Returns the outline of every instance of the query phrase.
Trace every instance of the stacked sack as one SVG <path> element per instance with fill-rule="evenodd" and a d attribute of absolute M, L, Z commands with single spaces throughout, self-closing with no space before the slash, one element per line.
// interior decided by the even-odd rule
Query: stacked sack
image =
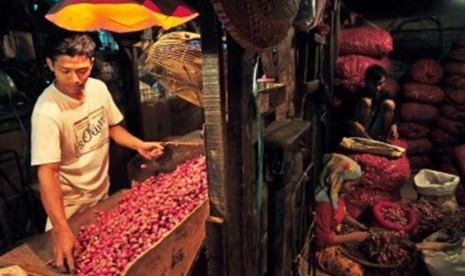
<path fill-rule="evenodd" d="M 383 67 L 389 72 L 391 68 L 391 63 L 387 56 L 393 51 L 393 41 L 390 33 L 380 28 L 374 27 L 355 27 L 342 29 L 339 34 L 338 47 L 338 51 L 339 55 L 336 63 L 335 82 L 336 86 L 342 90 L 355 93 L 364 87 L 364 77 L 366 69 L 373 65 L 378 65 Z M 389 78 L 387 87 L 391 88 L 389 92 L 394 94 L 398 92 L 398 86 L 395 80 Z"/>
<path fill-rule="evenodd" d="M 417 171 L 423 168 L 430 168 L 433 164 L 433 141 L 437 131 L 434 126 L 439 117 L 439 107 L 445 98 L 445 92 L 438 84 L 442 81 L 444 73 L 442 66 L 439 62 L 431 59 L 421 59 L 412 64 L 409 72 L 408 81 L 403 84 L 403 101 L 399 108 L 401 120 L 398 127 L 399 131 L 399 135 L 407 144 L 407 155 L 409 159 L 412 171 Z"/>
<path fill-rule="evenodd" d="M 438 126 L 443 132 L 442 142 L 443 146 L 442 149 L 445 154 L 441 156 L 440 163 L 441 167 L 445 171 L 465 177 L 465 143 L 464 139 L 465 135 L 465 37 L 461 37 L 453 41 L 450 50 L 444 63 L 444 69 L 446 73 L 444 81 L 444 89 L 446 93 L 446 99 L 440 109 L 441 113 L 440 120 L 438 120 Z"/>
<path fill-rule="evenodd" d="M 398 158 L 390 158 L 374 154 L 366 153 L 354 153 L 348 155 L 359 164 L 363 172 L 359 184 L 356 189 L 349 191 L 345 194 L 346 207 L 348 212 L 352 217 L 363 220 L 363 217 L 371 212 L 372 207 L 376 204 L 383 201 L 391 201 L 396 202 L 400 200 L 400 191 L 409 181 L 411 173 L 409 161 L 405 155 Z M 397 139 L 394 143 L 394 145 L 406 148 L 405 142 Z"/>

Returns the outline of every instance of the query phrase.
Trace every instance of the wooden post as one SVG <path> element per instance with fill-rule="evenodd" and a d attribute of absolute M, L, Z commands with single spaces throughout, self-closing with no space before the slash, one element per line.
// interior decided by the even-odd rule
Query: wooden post
<path fill-rule="evenodd" d="M 256 275 L 253 259 L 254 255 L 255 237 L 253 230 L 256 225 L 256 218 L 254 202 L 255 172 L 255 145 L 249 130 L 254 121 L 252 89 L 253 55 L 245 52 L 231 37 L 227 37 L 227 53 L 223 50 L 222 33 L 222 28 L 209 1 L 201 1 L 199 9 L 201 28 L 203 62 L 202 69 L 203 87 L 205 98 L 205 144 L 206 148 L 211 216 L 216 217 L 207 221 L 207 252 L 210 275 Z"/>

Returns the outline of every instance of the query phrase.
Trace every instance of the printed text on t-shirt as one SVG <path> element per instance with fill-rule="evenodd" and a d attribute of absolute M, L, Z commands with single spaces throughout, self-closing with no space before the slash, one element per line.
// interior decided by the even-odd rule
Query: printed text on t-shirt
<path fill-rule="evenodd" d="M 73 127 L 74 129 L 76 140 L 75 144 L 76 154 L 77 158 L 100 147 L 108 142 L 108 126 L 106 114 L 103 108 L 100 108 L 90 113 L 87 117 L 86 117 L 76 122 Z"/>

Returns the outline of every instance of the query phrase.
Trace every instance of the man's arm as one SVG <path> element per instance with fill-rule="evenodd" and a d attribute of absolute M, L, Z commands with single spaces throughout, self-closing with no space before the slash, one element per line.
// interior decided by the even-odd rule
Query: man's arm
<path fill-rule="evenodd" d="M 142 146 L 143 141 L 129 133 L 125 128 L 118 124 L 110 127 L 110 136 L 116 143 L 120 145 L 137 151 L 138 148 Z"/>
<path fill-rule="evenodd" d="M 163 147 L 161 143 L 157 142 L 145 142 L 129 133 L 125 128 L 120 125 L 110 126 L 110 137 L 118 144 L 125 147 L 135 150 L 146 159 L 155 159 L 159 157 L 163 152 Z"/>
<path fill-rule="evenodd" d="M 50 164 L 40 165 L 38 169 L 38 176 L 40 183 L 40 192 L 43 205 L 51 221 L 53 227 L 52 231 L 55 263 L 58 268 L 63 271 L 66 271 L 66 265 L 70 271 L 75 271 L 74 259 L 74 255 L 73 255 L 77 242 L 73 233 L 68 223 L 65 213 L 62 193 L 59 180 L 59 163 L 52 163 Z"/>

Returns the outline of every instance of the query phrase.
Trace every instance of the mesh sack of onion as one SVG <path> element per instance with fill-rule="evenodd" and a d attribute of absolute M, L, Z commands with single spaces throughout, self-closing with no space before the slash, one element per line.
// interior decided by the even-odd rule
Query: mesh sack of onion
<path fill-rule="evenodd" d="M 418 216 L 414 210 L 408 207 L 398 203 L 385 201 L 375 204 L 372 209 L 373 211 L 373 215 L 376 224 L 384 228 L 389 230 L 410 232 L 415 229 L 418 224 Z"/>

